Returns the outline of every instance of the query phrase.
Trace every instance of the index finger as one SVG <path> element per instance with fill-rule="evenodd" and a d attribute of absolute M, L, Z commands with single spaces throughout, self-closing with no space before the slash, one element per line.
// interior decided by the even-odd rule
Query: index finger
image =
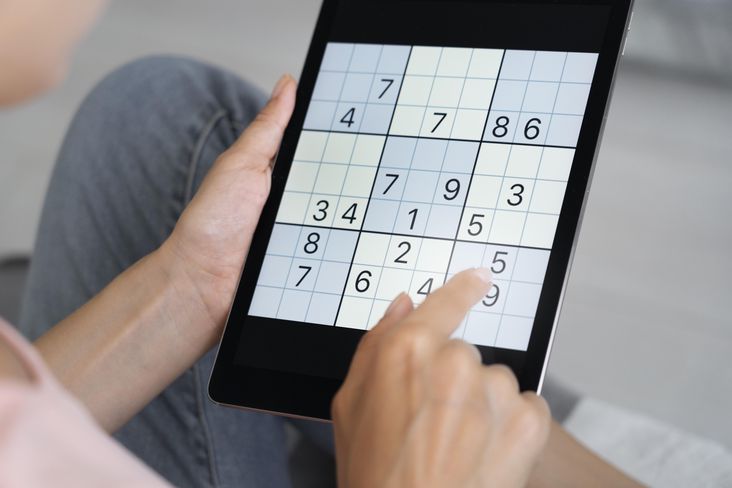
<path fill-rule="evenodd" d="M 409 317 L 409 323 L 417 327 L 424 327 L 437 334 L 446 338 L 451 335 L 471 308 L 486 295 L 492 286 L 492 276 L 490 270 L 483 268 L 475 268 L 466 270 L 456 275 L 442 287 L 430 295 Z"/>

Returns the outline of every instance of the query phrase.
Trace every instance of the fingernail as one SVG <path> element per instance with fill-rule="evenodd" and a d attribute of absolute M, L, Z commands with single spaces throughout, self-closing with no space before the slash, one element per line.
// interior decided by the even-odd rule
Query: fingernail
<path fill-rule="evenodd" d="M 489 284 L 493 283 L 492 282 L 492 273 L 490 269 L 486 268 L 475 268 L 474 272 L 477 277 L 481 279 L 484 283 Z"/>
<path fill-rule="evenodd" d="M 289 75 L 285 74 L 278 81 L 273 89 L 272 93 L 271 98 L 277 98 L 282 92 L 286 84 L 289 80 Z"/>
<path fill-rule="evenodd" d="M 384 316 L 387 316 L 391 314 L 396 309 L 398 304 L 401 300 L 405 294 L 404 293 L 400 293 L 392 302 L 389 306 L 385 312 Z"/>

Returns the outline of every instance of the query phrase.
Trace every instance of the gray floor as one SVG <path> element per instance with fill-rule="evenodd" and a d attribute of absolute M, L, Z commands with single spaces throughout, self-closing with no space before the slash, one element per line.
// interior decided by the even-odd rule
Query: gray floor
<path fill-rule="evenodd" d="M 730 300 L 732 268 L 732 193 L 731 128 L 732 90 L 729 84 L 647 67 L 634 61 L 633 38 L 627 52 L 629 59 L 621 68 L 550 367 L 553 374 L 584 392 L 651 415 L 688 430 L 732 445 L 732 365 L 729 358 L 732 347 L 732 305 Z M 125 61 L 146 54 L 164 52 L 186 53 L 224 65 L 266 87 L 283 71 L 299 72 L 317 12 L 317 0 L 216 0 L 211 2 L 126 0 L 117 2 L 81 49 L 69 80 L 56 92 L 28 106 L 0 113 L 0 146 L 3 159 L 0 168 L 0 256 L 30 250 L 43 194 L 64 128 L 83 94 L 106 72 Z M 638 37 L 653 40 L 652 32 Z"/>

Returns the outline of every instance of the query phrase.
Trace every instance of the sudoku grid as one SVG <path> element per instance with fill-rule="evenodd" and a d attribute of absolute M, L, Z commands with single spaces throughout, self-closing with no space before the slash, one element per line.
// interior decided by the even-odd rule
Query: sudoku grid
<path fill-rule="evenodd" d="M 404 290 L 418 303 L 456 273 L 469 267 L 486 266 L 493 270 L 495 284 L 487 296 L 473 308 L 454 335 L 475 344 L 517 350 L 527 349 L 597 60 L 597 54 L 580 53 L 362 44 L 328 43 L 249 311 L 249 315 L 365 330 L 377 324 L 391 301 Z"/>

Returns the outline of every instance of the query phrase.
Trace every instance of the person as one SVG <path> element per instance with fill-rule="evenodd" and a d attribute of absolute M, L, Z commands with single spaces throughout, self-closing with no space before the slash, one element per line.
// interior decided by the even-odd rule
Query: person
<path fill-rule="evenodd" d="M 9 486 L 289 486 L 281 418 L 226 409 L 206 401 L 203 386 L 243 261 L 269 189 L 272 161 L 295 103 L 295 81 L 283 76 L 262 110 L 263 96 L 232 74 L 194 61 L 172 58 L 152 58 L 130 64 L 107 77 L 86 99 L 68 130 L 47 194 L 21 319 L 21 329 L 34 340 L 34 349 L 6 325 L 0 325 L 0 485 Z M 333 403 L 338 481 L 341 486 L 587 486 L 634 486 L 634 482 L 581 447 L 550 419 L 545 402 L 533 393 L 520 393 L 512 373 L 502 366 L 483 367 L 473 346 L 448 338 L 465 313 L 491 286 L 486 270 L 467 270 L 456 277 L 416 309 L 405 295 L 398 296 L 379 324 L 361 342 L 345 383 Z M 0 104 L 10 106 L 48 89 L 63 78 L 72 48 L 103 6 L 100 0 L 75 0 L 61 4 L 44 0 L 0 0 Z M 328 430 L 301 421 L 298 425 L 327 448 L 332 439 Z M 111 433 L 147 466 L 106 435 Z"/>

